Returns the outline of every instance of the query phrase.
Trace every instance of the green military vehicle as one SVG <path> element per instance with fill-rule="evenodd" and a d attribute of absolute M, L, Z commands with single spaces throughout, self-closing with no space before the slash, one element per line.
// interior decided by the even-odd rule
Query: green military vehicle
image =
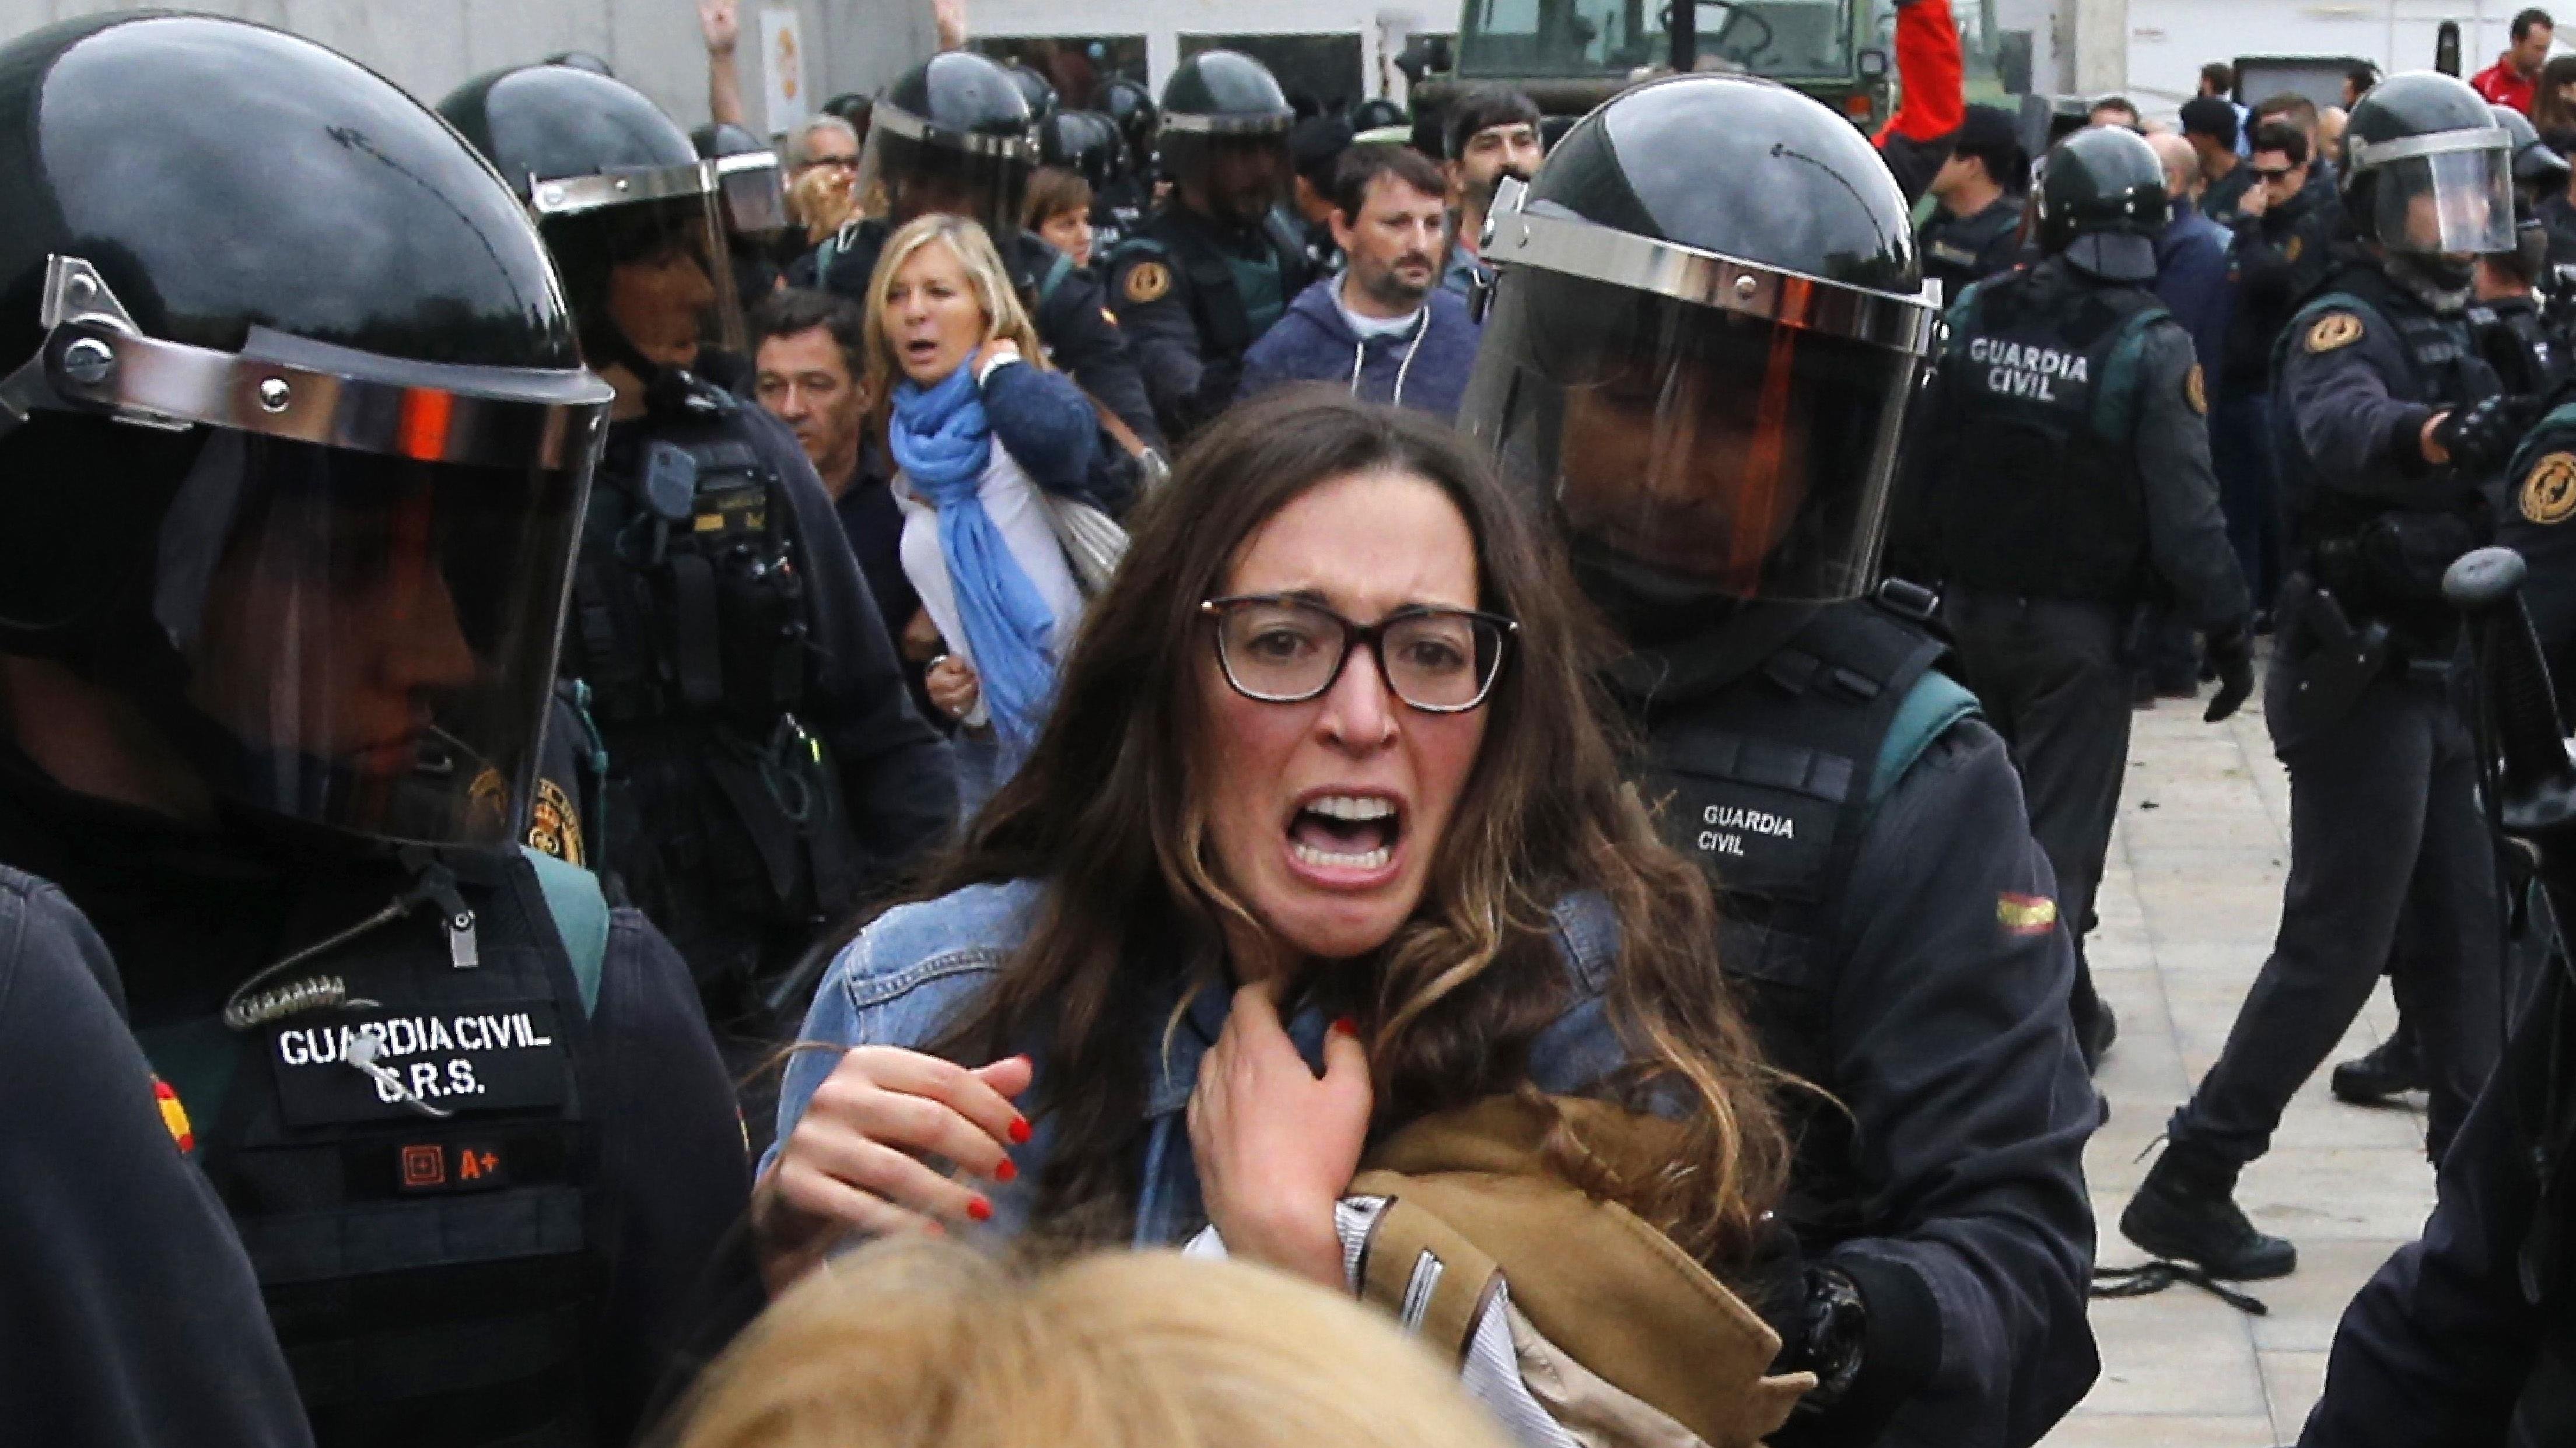
<path fill-rule="evenodd" d="M 1416 74 L 1411 96 L 1417 114 L 1439 110 L 1468 86 L 1497 82 L 1524 91 L 1550 116 L 1580 116 L 1631 84 L 1658 75 L 1693 70 L 1736 71 L 1772 78 L 1815 96 L 1866 128 L 1883 120 L 1892 101 L 1887 39 L 1890 10 L 1869 0 L 1555 0 L 1465 0 L 1454 45 L 1443 38 L 1416 46 L 1404 68 Z"/>

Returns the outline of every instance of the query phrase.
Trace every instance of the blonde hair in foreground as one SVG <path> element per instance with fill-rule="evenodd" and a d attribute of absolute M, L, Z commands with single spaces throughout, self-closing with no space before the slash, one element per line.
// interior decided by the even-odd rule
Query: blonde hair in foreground
<path fill-rule="evenodd" d="M 1360 1448 L 1504 1448 L 1504 1440 L 1446 1370 L 1384 1318 L 1314 1285 L 1244 1264 L 1186 1259 L 1173 1252 L 1101 1253 L 1037 1271 L 1018 1269 L 951 1242 L 901 1236 L 828 1262 L 778 1299 L 708 1371 L 683 1414 L 679 1448 Z"/>
<path fill-rule="evenodd" d="M 984 340 L 1005 339 L 1017 344 L 1024 362 L 1052 370 L 1052 365 L 991 238 L 979 223 L 969 218 L 936 212 L 923 215 L 895 230 L 883 246 L 869 282 L 864 325 L 865 384 L 873 401 L 870 420 L 876 436 L 883 437 L 895 383 L 904 376 L 885 317 L 895 280 L 904 265 L 926 246 L 941 244 L 959 261 L 985 319 Z"/>

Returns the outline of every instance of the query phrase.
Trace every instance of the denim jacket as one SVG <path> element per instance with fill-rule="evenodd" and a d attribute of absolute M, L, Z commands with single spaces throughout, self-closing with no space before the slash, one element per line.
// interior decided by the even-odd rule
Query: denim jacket
<path fill-rule="evenodd" d="M 970 886 L 938 899 L 896 907 L 872 923 L 833 961 L 808 1012 L 801 1041 L 925 1048 L 956 1019 L 1025 939 L 1045 888 L 1039 880 Z M 1149 1070 L 1149 1135 L 1134 1234 L 1138 1246 L 1178 1245 L 1206 1222 L 1184 1116 L 1201 1061 L 1218 1037 L 1231 1004 L 1224 992 L 1199 991 Z M 1571 1004 L 1532 1044 L 1531 1077 L 1544 1092 L 1570 1094 L 1592 1086 L 1628 1060 L 1608 1021 L 1602 997 L 1616 953 L 1616 920 L 1606 900 L 1589 894 L 1571 897 L 1556 908 L 1557 939 L 1571 978 Z M 996 1210 L 990 1229 L 1008 1235 L 1026 1228 L 1040 1171 L 1052 1145 L 1053 1122 L 1038 1119 L 1030 1142 L 1011 1151 L 1019 1173 L 1012 1184 L 980 1183 Z M 778 1141 L 784 1143 L 837 1056 L 810 1050 L 795 1057 L 784 1075 L 778 1110 Z M 1311 1063 L 1319 1062 L 1325 1018 L 1311 1006 L 1288 1021 L 1288 1033 Z M 1043 1081 L 1047 1063 L 1037 1054 L 1038 1080 Z M 773 1145 L 761 1168 L 766 1171 L 779 1150 Z"/>

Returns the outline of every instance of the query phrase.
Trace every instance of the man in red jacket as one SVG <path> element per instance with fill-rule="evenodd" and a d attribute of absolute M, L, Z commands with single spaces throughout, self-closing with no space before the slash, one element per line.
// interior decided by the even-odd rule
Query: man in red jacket
<path fill-rule="evenodd" d="M 2528 115 L 2533 110 L 2535 82 L 2549 54 L 2554 36 L 2553 22 L 2547 12 L 2533 7 L 2517 12 L 2509 25 L 2510 47 L 2500 55 L 2496 63 L 2472 78 L 2471 86 L 2491 103 L 2511 107 Z"/>

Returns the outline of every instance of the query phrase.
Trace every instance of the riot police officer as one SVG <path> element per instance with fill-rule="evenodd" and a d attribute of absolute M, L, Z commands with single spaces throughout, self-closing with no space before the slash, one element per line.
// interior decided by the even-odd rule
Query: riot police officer
<path fill-rule="evenodd" d="M 1082 175 L 1093 196 L 1094 256 L 1106 256 L 1142 214 L 1122 215 L 1107 199 L 1122 183 L 1129 169 L 1125 143 L 1115 123 L 1103 113 L 1086 111 L 1056 111 L 1038 124 L 1040 162 Z"/>
<path fill-rule="evenodd" d="M 746 1067 L 773 1047 L 802 1010 L 790 972 L 819 934 L 944 834 L 955 804 L 946 748 L 912 710 L 889 641 L 811 465 L 784 426 L 699 376 L 697 361 L 715 338 L 736 339 L 731 290 L 711 283 L 718 179 L 650 100 L 620 83 L 562 67 L 537 65 L 470 80 L 442 104 L 443 114 L 521 187 L 562 272 L 585 355 L 619 391 L 599 478 L 584 524 L 562 670 L 587 685 L 611 766 L 604 858 L 695 970 L 710 1017 Z"/>
<path fill-rule="evenodd" d="M 952 50 L 934 57 L 896 81 L 875 104 L 855 186 L 861 197 L 882 196 L 886 214 L 855 218 L 817 254 L 818 286 L 865 304 L 879 253 L 893 229 L 934 210 L 972 217 L 991 235 L 1054 363 L 1073 378 L 1133 436 L 1117 438 L 1124 457 L 1141 445 L 1163 446 L 1145 386 L 1096 280 L 1023 226 L 1023 202 L 1030 173 L 1038 163 L 1037 121 L 1011 71 L 976 53 Z M 1114 509 L 1125 505 L 1124 495 L 1100 499 Z"/>
<path fill-rule="evenodd" d="M 2438 589 L 2443 568 L 2487 531 L 2483 490 L 2518 438 L 2524 416 L 2472 350 L 2464 319 L 2476 257 L 2512 246 L 2513 204 L 2507 134 L 2464 82 L 2424 71 L 2389 77 L 2351 113 L 2340 193 L 2352 234 L 2324 287 L 2299 308 L 2276 348 L 2274 400 L 2293 552 L 2266 689 L 2266 722 L 2290 778 L 2292 856 L 2278 936 L 2216 1062 L 2169 1124 L 2167 1146 L 2121 1218 L 2121 1231 L 2150 1252 L 2199 1263 L 2219 1277 L 2268 1278 L 2295 1269 L 2295 1246 L 2257 1230 L 2231 1199 L 2240 1168 L 2266 1151 L 2283 1109 L 2358 1014 L 2384 963 L 2417 1034 L 2431 1093 L 2429 1148 L 2437 1159 L 2495 1057 L 2498 947 L 2492 849 L 2478 803 L 2476 753 L 2450 693 L 2458 623 Z"/>
<path fill-rule="evenodd" d="M 1280 211 L 1293 177 L 1287 138 L 1297 118 L 1274 78 L 1259 61 L 1232 51 L 1210 50 L 1183 61 L 1164 87 L 1158 136 L 1162 162 L 1173 177 L 1174 191 L 1109 260 L 1109 293 L 1166 434 L 1179 440 L 1225 408 L 1237 393 L 1243 354 L 1313 279 L 1298 228 Z"/>
<path fill-rule="evenodd" d="M 722 206 L 730 277 L 736 292 L 739 309 L 746 313 L 782 284 L 782 270 L 776 249 L 791 232 L 783 173 L 777 154 L 741 126 L 719 122 L 691 132 L 692 143 L 700 156 L 715 164 L 718 197 Z"/>
<path fill-rule="evenodd" d="M 1722 958 L 1772 1061 L 1830 1096 L 1790 1102 L 1798 1148 L 1784 1221 L 1806 1269 L 1779 1274 L 1767 1311 L 1788 1330 L 1785 1363 L 1823 1378 L 1777 1444 L 1908 1442 L 2032 1444 L 2084 1393 L 2099 1367 L 2084 1312 L 2093 1233 L 2078 1160 L 2098 1110 L 2065 1014 L 2073 961 L 2005 747 L 1946 673 L 1923 589 L 1871 586 L 1900 430 L 1935 329 L 1900 191 L 1868 141 L 1822 104 L 1768 81 L 1703 73 L 1646 83 L 1597 110 L 1562 139 L 1528 186 L 1505 182 L 1491 224 L 1499 283 L 1462 420 L 1569 536 L 1580 582 L 1620 628 L 1631 651 L 1607 677 L 1646 740 L 1637 778 L 1674 844 L 1707 864 L 1725 902 Z"/>
<path fill-rule="evenodd" d="M 2252 690 L 2249 600 L 2228 540 L 2209 459 L 2205 386 L 2189 334 L 2154 297 L 2155 241 L 2169 208 L 2160 160 L 2140 136 L 2120 127 L 2093 127 L 2070 134 L 2043 159 L 2034 202 L 2042 261 L 1972 284 L 1955 303 L 1924 444 L 1922 513 L 1967 679 L 2018 762 L 2034 830 L 2051 860 L 2059 907 L 2078 954 L 2073 1015 L 2089 1061 L 2097 1061 L 2115 1032 L 2109 1007 L 2096 998 L 2082 952 L 2126 769 L 2131 707 L 2124 640 L 2133 610 L 2160 581 L 2180 617 L 2198 627 L 2225 682 L 2206 714 L 2212 723 L 2231 715 Z"/>
<path fill-rule="evenodd" d="M 116 970 L 93 927 L 50 884 L 0 865 L 0 1121 L 0 1177 L 13 1185 L 0 1199 L 0 1419 L 30 1442 L 76 1445 L 182 1441 L 214 1448 L 292 1448 L 310 1441 L 301 1405 L 232 1221 L 194 1165 L 195 1131 L 173 1091 L 158 1080 L 124 1024 Z"/>
<path fill-rule="evenodd" d="M 372 72 L 297 37 L 212 17 L 122 14 L 58 23 L 0 50 L 2 206 L 0 460 L 14 515 L 0 542 L 0 861 L 51 878 L 96 926 L 118 962 L 135 1032 L 192 1128 L 196 1156 L 235 1223 L 322 1445 L 623 1443 L 688 1327 L 690 1298 L 748 1197 L 733 1098 L 682 962 L 639 914 L 609 907 L 595 876 L 522 850 L 563 605 L 610 388 L 582 367 L 560 284 L 519 202 L 440 119 Z M 133 116 L 175 106 L 191 126 L 136 133 Z"/>

